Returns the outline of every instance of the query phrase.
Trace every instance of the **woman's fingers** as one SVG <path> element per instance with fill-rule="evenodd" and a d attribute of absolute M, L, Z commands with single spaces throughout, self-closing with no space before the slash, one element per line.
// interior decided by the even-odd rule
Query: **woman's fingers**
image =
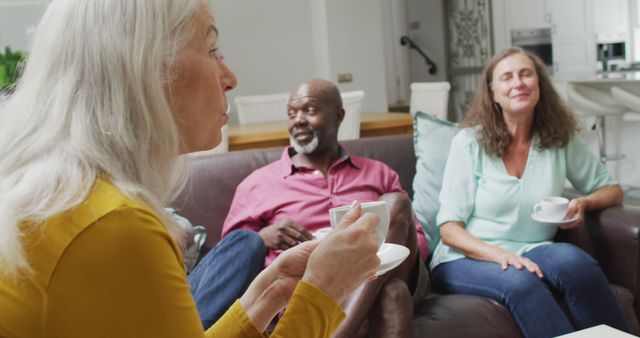
<path fill-rule="evenodd" d="M 521 268 L 522 270 L 523 266 L 520 262 L 519 256 L 514 255 L 510 255 L 508 259 L 509 265 L 511 265 L 520 270 Z"/>
<path fill-rule="evenodd" d="M 561 225 L 560 228 L 563 229 L 573 229 L 578 227 L 582 225 L 583 223 L 584 208 L 584 204 L 580 198 L 570 200 L 568 211 L 564 219 L 570 219 L 577 215 L 578 215 L 578 219 L 570 223 Z"/>
<path fill-rule="evenodd" d="M 510 255 L 507 259 L 508 264 L 502 264 L 503 271 L 507 269 L 508 265 L 511 265 L 520 270 L 526 268 L 529 272 L 533 273 L 540 278 L 543 278 L 543 274 L 540 268 L 536 263 L 525 257 L 517 255 Z"/>
<path fill-rule="evenodd" d="M 356 221 L 361 215 L 361 206 L 359 202 L 357 201 L 353 201 L 349 211 L 344 215 L 340 221 L 336 226 L 336 229 L 341 229 L 346 227 L 350 225 Z"/>
<path fill-rule="evenodd" d="M 565 230 L 577 228 L 582 225 L 583 221 L 582 217 L 579 217 L 577 220 L 570 223 L 561 225 L 559 228 Z"/>
<path fill-rule="evenodd" d="M 311 255 L 303 279 L 319 288 L 339 303 L 344 299 L 361 284 L 373 275 L 376 269 L 380 265 L 380 261 L 376 254 L 378 246 L 377 239 L 374 230 L 378 221 L 376 215 L 369 213 L 365 214 L 358 218 L 352 216 L 360 214 L 360 207 L 356 206 L 345 215 L 339 225 L 341 231 L 334 231 L 321 242 Z M 348 221 L 352 219 L 357 221 L 345 224 L 345 219 Z"/>
<path fill-rule="evenodd" d="M 575 214 L 579 212 L 579 204 L 577 199 L 574 199 L 570 201 L 568 208 L 568 210 L 565 216 L 565 219 L 571 219 Z"/>
<path fill-rule="evenodd" d="M 543 278 L 543 275 L 541 270 L 537 264 L 527 258 L 523 257 L 523 263 L 526 266 L 527 270 L 533 273 L 540 278 Z"/>

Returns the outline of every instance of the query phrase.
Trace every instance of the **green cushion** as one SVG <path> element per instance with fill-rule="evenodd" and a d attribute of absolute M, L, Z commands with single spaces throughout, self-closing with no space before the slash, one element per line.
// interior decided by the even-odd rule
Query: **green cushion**
<path fill-rule="evenodd" d="M 439 239 L 439 228 L 436 223 L 436 217 L 440 207 L 439 196 L 446 162 L 452 140 L 459 129 L 458 124 L 440 119 L 418 110 L 414 117 L 414 145 L 416 156 L 416 175 L 413 182 L 413 207 L 419 222 L 424 229 L 430 251 L 434 249 Z"/>

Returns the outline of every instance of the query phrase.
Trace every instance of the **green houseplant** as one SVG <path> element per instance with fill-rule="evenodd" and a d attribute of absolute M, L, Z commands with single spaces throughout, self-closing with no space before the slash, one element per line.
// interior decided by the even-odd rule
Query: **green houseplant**
<path fill-rule="evenodd" d="M 0 52 L 0 91 L 5 91 L 10 90 L 10 88 L 17 79 L 20 73 L 21 66 L 26 54 L 21 51 L 11 51 L 10 47 L 6 47 L 4 53 Z"/>

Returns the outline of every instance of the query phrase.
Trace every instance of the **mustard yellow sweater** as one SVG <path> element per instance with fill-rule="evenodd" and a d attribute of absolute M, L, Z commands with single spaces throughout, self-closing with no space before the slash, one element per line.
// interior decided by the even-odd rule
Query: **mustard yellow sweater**
<path fill-rule="evenodd" d="M 182 261 L 182 254 L 159 219 L 147 205 L 130 199 L 108 182 L 98 180 L 86 201 L 77 207 L 50 219 L 37 231 L 27 234 L 23 241 L 34 274 L 15 277 L 0 276 L 0 337 L 261 337 L 266 336 L 257 330 L 237 301 L 215 325 L 203 333 L 195 305 L 190 293 Z M 321 291 L 310 284 L 299 282 L 285 314 L 271 337 L 329 337 L 345 317 L 341 308 Z"/>

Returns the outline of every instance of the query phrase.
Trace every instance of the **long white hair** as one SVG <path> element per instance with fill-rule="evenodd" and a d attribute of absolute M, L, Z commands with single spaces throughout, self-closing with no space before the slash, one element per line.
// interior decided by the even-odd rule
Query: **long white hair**
<path fill-rule="evenodd" d="M 184 244 L 179 228 L 161 208 L 185 179 L 182 161 L 177 160 L 181 139 L 164 92 L 165 87 L 172 75 L 172 66 L 193 28 L 189 22 L 203 0 L 52 0 L 37 28 L 25 68 L 13 94 L 0 105 L 0 273 L 11 274 L 31 269 L 20 239 L 27 233 L 35 230 L 48 218 L 73 207 L 85 200 L 97 177 L 106 177 L 127 195 L 145 202 L 156 211 L 179 244 Z"/>

